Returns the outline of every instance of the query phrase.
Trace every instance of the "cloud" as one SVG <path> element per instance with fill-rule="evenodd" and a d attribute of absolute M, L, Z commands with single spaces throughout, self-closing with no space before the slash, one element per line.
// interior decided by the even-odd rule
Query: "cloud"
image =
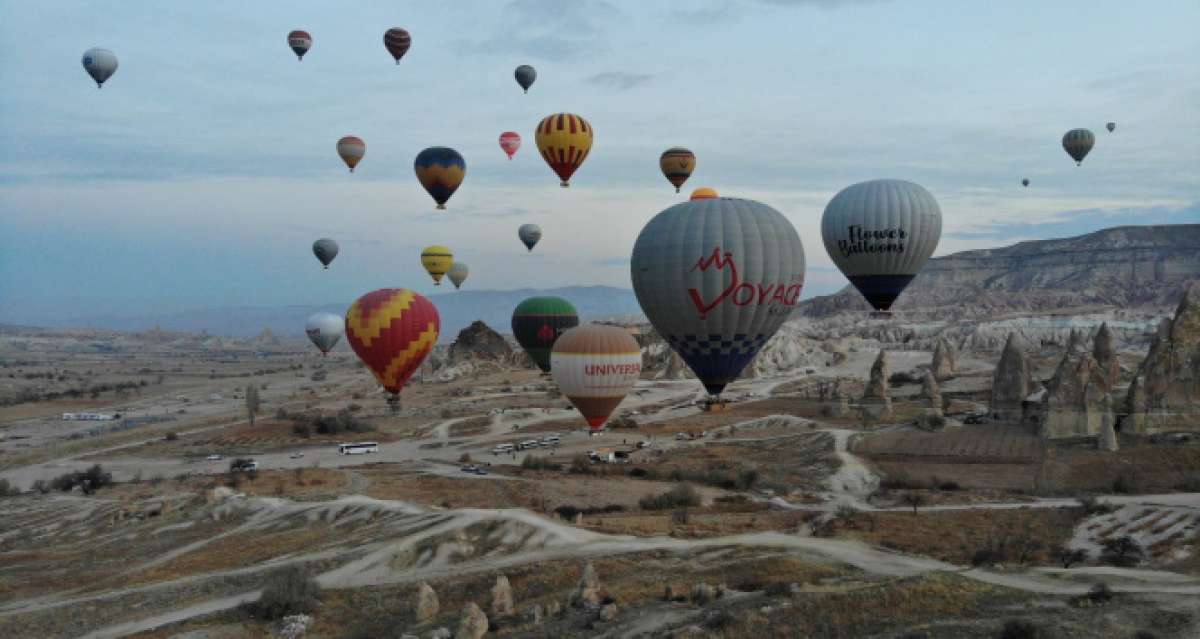
<path fill-rule="evenodd" d="M 632 89 L 649 81 L 654 76 L 647 74 L 643 74 L 614 71 L 595 74 L 586 78 L 586 82 L 602 87 L 622 91 Z"/>
<path fill-rule="evenodd" d="M 549 60 L 568 60 L 608 49 L 609 45 L 602 36 L 605 32 L 622 14 L 614 5 L 604 0 L 580 0 L 569 2 L 558 0 L 511 0 L 501 11 L 501 24 L 491 35 L 480 40 L 462 42 L 461 46 L 468 51 L 481 54 L 521 53 L 534 58 Z"/>
<path fill-rule="evenodd" d="M 995 245 L 1003 245 L 1013 243 L 1015 238 L 1041 238 L 1078 236 L 1117 226 L 1188 224 L 1200 223 L 1200 201 L 1181 207 L 1158 206 L 1148 207 L 1094 208 L 1064 211 L 1051 216 L 1046 221 L 996 223 L 979 228 L 945 233 L 944 238 L 955 240 L 985 240 Z"/>
<path fill-rule="evenodd" d="M 592 261 L 592 264 L 596 266 L 609 268 L 618 267 L 629 268 L 631 258 L 628 256 L 621 256 L 619 257 L 611 257 L 596 259 Z"/>
<path fill-rule="evenodd" d="M 730 0 L 714 2 L 705 7 L 693 9 L 673 9 L 669 14 L 670 19 L 680 22 L 693 25 L 704 25 L 728 23 L 739 18 L 741 13 L 741 5 Z"/>
<path fill-rule="evenodd" d="M 778 6 L 810 6 L 828 10 L 849 6 L 879 3 L 887 0 L 758 0 L 758 2 Z"/>

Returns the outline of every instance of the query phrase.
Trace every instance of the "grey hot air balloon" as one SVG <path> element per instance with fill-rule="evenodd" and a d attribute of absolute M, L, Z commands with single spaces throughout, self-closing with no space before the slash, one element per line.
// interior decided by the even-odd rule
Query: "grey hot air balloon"
<path fill-rule="evenodd" d="M 317 240 L 313 243 L 312 250 L 317 259 L 328 269 L 328 265 L 332 262 L 337 255 L 339 250 L 338 244 L 334 240 L 327 238 L 322 238 Z"/>
<path fill-rule="evenodd" d="M 447 276 L 454 285 L 456 289 L 459 289 L 461 285 L 467 278 L 469 274 L 469 267 L 464 263 L 455 261 L 446 273 Z"/>
<path fill-rule="evenodd" d="M 542 236 L 542 232 L 541 227 L 535 224 L 527 223 L 520 226 L 518 232 L 519 239 L 525 245 L 529 251 L 532 251 L 533 247 L 539 242 Z"/>
<path fill-rule="evenodd" d="M 1028 187 L 1031 181 L 1027 178 L 1022 178 L 1021 182 L 1024 187 Z"/>
<path fill-rule="evenodd" d="M 341 316 L 330 313 L 316 313 L 308 318 L 305 331 L 310 340 L 316 345 L 321 352 L 325 354 L 334 347 L 344 333 L 346 320 Z"/>
<path fill-rule="evenodd" d="M 636 239 L 631 258 L 631 281 L 640 306 L 654 327 L 696 374 L 710 394 L 717 395 L 730 384 L 789 316 L 801 294 L 805 273 L 804 251 L 796 229 L 779 211 L 759 202 L 732 198 L 695 199 L 669 207 L 649 221 Z"/>
<path fill-rule="evenodd" d="M 1076 161 L 1077 165 L 1081 165 L 1083 160 L 1092 148 L 1095 142 L 1095 138 L 1091 131 L 1086 129 L 1078 128 L 1071 130 L 1064 134 L 1062 141 L 1063 149 Z"/>
<path fill-rule="evenodd" d="M 1110 133 L 1114 131 L 1116 127 L 1116 123 L 1114 122 L 1109 122 L 1105 125 L 1107 129 Z"/>
<path fill-rule="evenodd" d="M 526 94 L 529 88 L 534 82 L 537 76 L 536 70 L 531 65 L 520 65 L 515 69 L 514 74 L 516 81 L 523 89 Z"/>
<path fill-rule="evenodd" d="M 854 184 L 837 193 L 826 206 L 822 219 L 822 235 L 825 247 L 833 262 L 876 310 L 886 312 L 935 250 L 941 234 L 942 218 L 940 208 L 933 196 L 926 189 L 912 182 L 884 179 Z"/>
<path fill-rule="evenodd" d="M 101 88 L 102 84 L 114 74 L 118 67 L 117 57 L 111 51 L 102 48 L 91 48 L 82 55 L 82 64 L 86 72 L 97 82 L 97 87 Z"/>

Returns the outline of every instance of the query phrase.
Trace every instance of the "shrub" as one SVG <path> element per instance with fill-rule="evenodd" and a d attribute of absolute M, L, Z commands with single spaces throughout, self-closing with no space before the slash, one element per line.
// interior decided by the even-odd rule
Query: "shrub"
<path fill-rule="evenodd" d="M 560 505 L 552 511 L 566 521 L 573 521 L 580 510 L 576 507 L 572 505 Z"/>
<path fill-rule="evenodd" d="M 78 486 L 86 494 L 91 494 L 100 488 L 113 485 L 111 473 L 104 472 L 98 463 L 85 471 L 75 471 L 66 473 L 55 478 L 51 482 L 51 487 L 59 491 L 67 492 Z"/>
<path fill-rule="evenodd" d="M 178 434 L 174 432 L 169 432 L 164 436 L 165 441 L 177 441 L 179 438 Z"/>
<path fill-rule="evenodd" d="M 320 587 L 303 568 L 293 566 L 284 569 L 270 576 L 264 586 L 259 600 L 247 605 L 247 612 L 257 618 L 267 620 L 277 620 L 289 615 L 310 613 L 315 609 L 321 595 Z"/>
<path fill-rule="evenodd" d="M 740 472 L 737 479 L 737 488 L 743 490 L 749 490 L 758 482 L 760 475 L 758 471 L 754 469 L 747 469 Z"/>
<path fill-rule="evenodd" d="M 883 478 L 880 482 L 880 488 L 887 490 L 901 490 L 925 488 L 925 485 L 915 480 L 906 474 L 898 472 Z"/>
<path fill-rule="evenodd" d="M 8 480 L 0 478 L 0 497 L 6 497 L 15 496 L 20 494 L 20 490 L 14 486 L 9 485 Z"/>
<path fill-rule="evenodd" d="M 562 469 L 562 464 L 550 461 L 549 458 L 532 455 L 526 455 L 522 462 L 522 468 L 533 470 L 550 470 L 557 471 Z"/>
<path fill-rule="evenodd" d="M 1132 566 L 1138 564 L 1145 556 L 1145 549 L 1131 536 L 1125 535 L 1120 537 L 1107 539 L 1103 544 L 1101 559 L 1106 562 L 1118 566 Z"/>
<path fill-rule="evenodd" d="M 973 566 L 977 567 L 982 566 L 988 566 L 1004 562 L 1007 558 L 1006 554 L 1003 550 L 993 547 L 978 549 L 972 556 L 971 562 Z"/>
<path fill-rule="evenodd" d="M 461 463 L 470 463 L 472 460 L 471 454 L 464 452 L 459 456 L 458 461 Z"/>
<path fill-rule="evenodd" d="M 1007 620 L 999 636 L 1000 639 L 1039 639 L 1044 636 L 1039 627 L 1031 621 L 1023 620 Z"/>
<path fill-rule="evenodd" d="M 569 472 L 575 474 L 592 474 L 592 464 L 590 459 L 584 454 L 578 454 L 572 458 Z"/>
<path fill-rule="evenodd" d="M 700 504 L 699 494 L 688 484 L 681 483 L 666 492 L 656 496 L 647 496 L 639 500 L 639 506 L 646 510 L 662 510 L 683 507 L 694 507 Z"/>
<path fill-rule="evenodd" d="M 677 525 L 686 525 L 689 521 L 689 513 L 686 507 L 672 511 L 672 522 Z"/>
<path fill-rule="evenodd" d="M 50 492 L 51 488 L 49 484 L 45 480 L 41 479 L 38 479 L 33 482 L 32 486 L 32 490 L 40 494 L 46 494 Z"/>
<path fill-rule="evenodd" d="M 1086 515 L 1106 514 L 1114 511 L 1116 507 L 1108 503 L 1100 501 L 1097 497 L 1090 495 L 1086 495 L 1076 498 Z"/>
<path fill-rule="evenodd" d="M 1089 556 L 1087 551 L 1083 549 L 1073 549 L 1067 546 L 1062 546 L 1054 550 L 1053 554 L 1056 561 L 1062 563 L 1064 569 L 1069 569 L 1073 564 L 1085 562 Z"/>
<path fill-rule="evenodd" d="M 918 508 L 926 503 L 926 498 L 921 494 L 913 492 L 908 492 L 903 496 L 902 501 L 913 509 L 913 515 L 917 514 Z"/>
<path fill-rule="evenodd" d="M 293 434 L 306 439 L 311 437 L 311 428 L 308 423 L 300 422 L 295 422 L 293 425 Z"/>

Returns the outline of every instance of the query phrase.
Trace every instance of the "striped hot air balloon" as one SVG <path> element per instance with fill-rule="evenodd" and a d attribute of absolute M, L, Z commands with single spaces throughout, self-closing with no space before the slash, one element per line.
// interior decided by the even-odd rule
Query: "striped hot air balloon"
<path fill-rule="evenodd" d="M 592 146 L 593 140 L 593 129 L 587 121 L 580 116 L 568 113 L 558 113 L 545 117 L 537 126 L 535 140 L 540 153 L 548 165 L 560 178 L 562 187 L 569 187 L 569 179 L 585 160 Z"/>
<path fill-rule="evenodd" d="M 507 154 L 510 161 L 521 145 L 521 138 L 519 134 L 511 131 L 507 131 L 502 133 L 499 138 L 499 144 L 503 151 Z"/>
<path fill-rule="evenodd" d="M 1071 130 L 1064 134 L 1062 141 L 1062 145 L 1064 149 L 1076 162 L 1078 167 L 1083 160 L 1093 147 L 1095 142 L 1095 138 L 1092 132 L 1087 129 L 1078 128 Z"/>
<path fill-rule="evenodd" d="M 690 200 L 713 199 L 720 197 L 719 196 L 716 190 L 709 187 L 701 187 L 696 189 L 691 193 Z"/>
<path fill-rule="evenodd" d="M 542 231 L 539 225 L 530 223 L 526 223 L 521 225 L 518 230 L 518 237 L 530 252 L 542 237 Z"/>
<path fill-rule="evenodd" d="M 409 32 L 402 28 L 395 27 L 389 29 L 385 32 L 383 40 L 386 48 L 395 60 L 395 62 L 398 66 L 400 60 L 410 48 L 412 40 Z"/>
<path fill-rule="evenodd" d="M 627 330 L 614 326 L 591 324 L 571 329 L 563 333 L 555 343 L 551 355 L 551 369 L 553 378 L 563 394 L 572 402 L 586 420 L 593 432 L 600 430 L 607 419 L 634 386 L 641 374 L 642 356 L 638 343 Z"/>
<path fill-rule="evenodd" d="M 441 279 L 449 270 L 453 264 L 453 255 L 451 251 L 448 247 L 440 245 L 433 245 L 425 248 L 421 254 L 421 263 L 434 281 L 435 285 L 440 285 Z"/>
<path fill-rule="evenodd" d="M 418 154 L 414 162 L 414 169 L 418 180 L 437 204 L 437 209 L 446 209 L 445 204 L 463 182 L 466 170 L 464 157 L 455 150 L 447 147 L 431 147 L 425 149 Z"/>
<path fill-rule="evenodd" d="M 306 31 L 302 30 L 293 30 L 288 34 L 287 39 L 288 45 L 293 51 L 297 55 L 298 61 L 302 61 L 302 58 L 311 47 L 313 42 L 312 36 Z"/>
<path fill-rule="evenodd" d="M 350 345 L 359 358 L 366 364 L 386 391 L 393 395 L 388 402 L 396 405 L 403 387 L 434 347 L 439 336 L 440 320 L 436 307 L 426 298 L 410 290 L 401 288 L 387 288 L 367 293 L 354 302 L 347 312 L 345 319 L 345 334 Z"/>
<path fill-rule="evenodd" d="M 676 193 L 680 192 L 681 185 L 690 177 L 696 166 L 696 157 L 690 150 L 680 147 L 672 147 L 663 152 L 660 157 L 660 168 L 667 179 L 676 189 Z"/>
<path fill-rule="evenodd" d="M 579 323 L 577 311 L 566 299 L 552 296 L 540 296 L 526 299 L 515 308 L 511 320 L 511 326 L 514 337 L 539 368 L 544 372 L 549 372 L 551 368 L 551 349 L 563 331 L 576 327 Z"/>
<path fill-rule="evenodd" d="M 352 173 L 357 165 L 365 155 L 365 143 L 362 139 L 355 136 L 344 136 L 337 141 L 336 148 L 337 152 Z"/>

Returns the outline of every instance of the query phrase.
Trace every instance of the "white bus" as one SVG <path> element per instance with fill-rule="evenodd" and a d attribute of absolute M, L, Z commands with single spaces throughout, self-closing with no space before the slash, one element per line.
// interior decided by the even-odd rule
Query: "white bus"
<path fill-rule="evenodd" d="M 358 443 L 347 443 L 339 444 L 338 452 L 345 455 L 352 454 L 378 453 L 378 442 L 360 442 Z"/>

